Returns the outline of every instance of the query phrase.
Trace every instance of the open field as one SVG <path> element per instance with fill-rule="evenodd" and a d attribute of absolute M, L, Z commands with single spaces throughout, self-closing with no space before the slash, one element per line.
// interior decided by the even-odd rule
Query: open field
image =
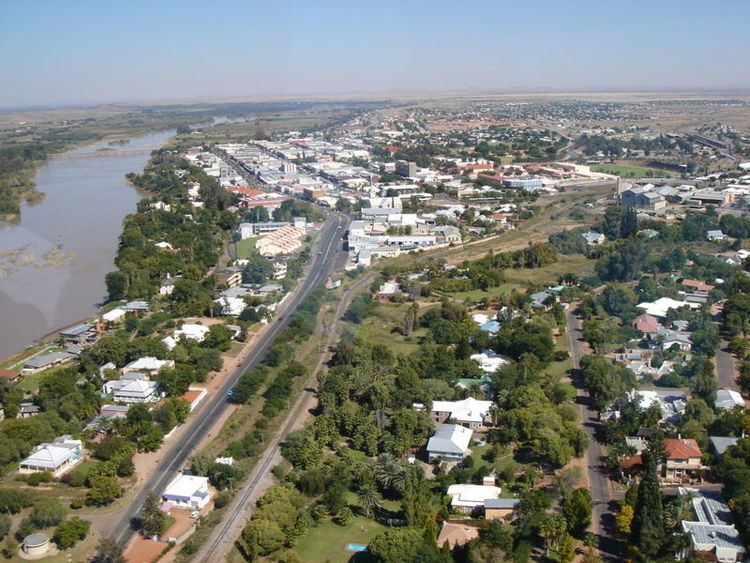
<path fill-rule="evenodd" d="M 613 164 L 598 164 L 591 167 L 592 171 L 597 172 L 621 176 L 627 178 L 652 177 L 671 177 L 674 175 L 667 171 L 655 168 L 649 168 L 635 165 Z"/>

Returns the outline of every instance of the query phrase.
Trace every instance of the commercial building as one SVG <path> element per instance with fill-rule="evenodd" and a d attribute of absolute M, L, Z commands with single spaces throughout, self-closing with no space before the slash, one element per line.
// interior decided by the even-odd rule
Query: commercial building
<path fill-rule="evenodd" d="M 211 495 L 208 486 L 208 477 L 197 476 L 181 474 L 172 481 L 166 488 L 162 496 L 164 500 L 173 504 L 179 507 L 194 509 L 202 509 L 211 501 Z"/>
<path fill-rule="evenodd" d="M 417 166 L 415 162 L 411 162 L 403 160 L 398 160 L 395 165 L 395 170 L 396 174 L 406 177 L 412 177 L 416 176 L 417 172 Z"/>

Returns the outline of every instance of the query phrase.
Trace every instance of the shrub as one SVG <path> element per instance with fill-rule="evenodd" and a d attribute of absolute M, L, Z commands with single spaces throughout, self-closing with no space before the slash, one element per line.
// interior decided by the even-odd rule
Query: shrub
<path fill-rule="evenodd" d="M 47 483 L 52 481 L 53 477 L 51 473 L 46 471 L 38 472 L 29 475 L 26 479 L 26 483 L 31 486 L 35 487 L 42 483 Z"/>

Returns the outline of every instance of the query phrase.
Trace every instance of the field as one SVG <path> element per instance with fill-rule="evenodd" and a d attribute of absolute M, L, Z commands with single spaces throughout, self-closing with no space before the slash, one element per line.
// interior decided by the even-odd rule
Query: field
<path fill-rule="evenodd" d="M 301 561 L 314 563 L 319 562 L 343 563 L 350 560 L 355 554 L 346 550 L 346 544 L 351 543 L 368 545 L 371 539 L 386 528 L 379 523 L 361 516 L 355 516 L 350 524 L 342 527 L 330 521 L 308 529 L 305 535 L 296 546 L 296 551 Z M 362 562 L 372 560 L 365 553 L 356 557 L 357 562 Z"/>
<path fill-rule="evenodd" d="M 591 167 L 591 171 L 615 175 L 627 178 L 652 177 L 673 177 L 672 173 L 662 170 L 633 165 L 603 164 L 598 164 Z"/>
<path fill-rule="evenodd" d="M 362 340 L 372 344 L 381 344 L 387 347 L 395 354 L 410 354 L 418 350 L 420 337 L 426 334 L 426 329 L 416 329 L 408 342 L 402 334 L 393 332 L 394 328 L 400 326 L 409 304 L 405 303 L 396 304 L 387 303 L 377 305 L 371 315 L 359 326 L 357 334 Z"/>
<path fill-rule="evenodd" d="M 237 241 L 234 245 L 237 259 L 249 259 L 251 255 L 255 253 L 256 243 L 257 238 L 248 238 L 243 240 Z"/>

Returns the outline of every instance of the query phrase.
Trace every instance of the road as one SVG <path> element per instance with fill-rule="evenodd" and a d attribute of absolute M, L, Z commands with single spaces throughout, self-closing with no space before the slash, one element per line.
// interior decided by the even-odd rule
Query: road
<path fill-rule="evenodd" d="M 719 345 L 716 352 L 716 373 L 720 388 L 733 390 L 739 392 L 739 387 L 737 383 L 734 365 L 734 357 L 726 349 L 729 344 L 727 341 L 722 340 Z"/>
<path fill-rule="evenodd" d="M 236 541 L 239 537 L 257 501 L 274 482 L 270 471 L 282 461 L 281 446 L 287 435 L 300 427 L 305 423 L 310 411 L 318 403 L 313 387 L 316 382 L 318 372 L 329 355 L 328 351 L 337 341 L 341 319 L 352 300 L 361 289 L 368 288 L 375 276 L 375 271 L 361 277 L 345 291 L 337 306 L 332 326 L 328 330 L 329 335 L 324 350 L 321 354 L 316 369 L 311 370 L 310 377 L 306 383 L 304 392 L 300 393 L 281 427 L 269 442 L 245 483 L 237 492 L 221 522 L 213 531 L 193 560 L 194 562 L 205 563 L 212 561 L 226 561 Z"/>
<path fill-rule="evenodd" d="M 609 477 L 603 464 L 606 453 L 597 438 L 597 432 L 600 426 L 599 417 L 583 380 L 579 365 L 584 354 L 582 324 L 574 312 L 578 304 L 571 304 L 566 313 L 567 328 L 573 365 L 572 380 L 578 394 L 577 401 L 580 411 L 581 422 L 590 442 L 585 457 L 591 495 L 594 504 L 590 531 L 597 537 L 602 558 L 611 561 L 620 560 L 620 546 L 616 539 L 616 533 L 613 528 L 614 520 L 615 498 Z"/>
<path fill-rule="evenodd" d="M 193 421 L 180 442 L 174 444 L 164 453 L 161 463 L 145 482 L 142 488 L 129 505 L 124 508 L 119 522 L 114 528 L 112 538 L 121 543 L 125 543 L 135 532 L 132 523 L 144 501 L 146 494 L 150 491 L 161 493 L 183 467 L 191 454 L 216 421 L 229 406 L 227 399 L 227 391 L 232 388 L 243 373 L 259 364 L 279 333 L 284 330 L 297 306 L 316 288 L 323 283 L 342 262 L 345 253 L 343 249 L 343 237 L 347 230 L 350 218 L 334 213 L 329 216 L 322 226 L 312 252 L 312 257 L 304 278 L 280 309 L 279 313 L 262 334 L 258 335 L 255 345 L 240 366 L 227 376 L 225 380 L 217 389 L 216 393 L 209 397 L 208 402 L 201 412 L 201 417 Z"/>

